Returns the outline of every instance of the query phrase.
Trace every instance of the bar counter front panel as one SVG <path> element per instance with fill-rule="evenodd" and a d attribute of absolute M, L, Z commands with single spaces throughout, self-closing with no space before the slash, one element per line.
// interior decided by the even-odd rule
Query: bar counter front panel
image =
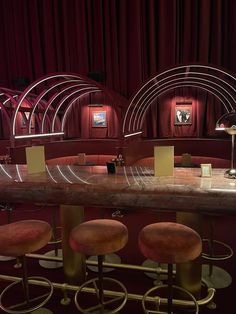
<path fill-rule="evenodd" d="M 105 166 L 75 166 L 67 165 L 47 166 L 45 173 L 27 174 L 27 165 L 0 165 L 0 202 L 22 202 L 35 203 L 42 202 L 46 203 L 59 204 L 61 209 L 61 218 L 63 230 L 63 258 L 65 277 L 69 283 L 79 283 L 84 281 L 85 271 L 85 262 L 84 257 L 77 253 L 72 252 L 68 244 L 68 238 L 71 229 L 84 219 L 83 206 L 98 206 L 142 210 L 172 211 L 177 212 L 177 221 L 192 227 L 201 233 L 201 218 L 203 213 L 230 214 L 236 214 L 236 181 L 224 178 L 225 169 L 213 169 L 212 176 L 206 179 L 200 176 L 201 172 L 200 168 L 174 168 L 174 176 L 162 177 L 155 177 L 153 169 L 145 167 L 117 167 L 116 174 L 108 174 Z M 201 285 L 201 264 L 193 262 L 193 267 L 187 267 L 187 275 L 185 266 L 177 270 L 177 279 L 181 285 L 197 295 Z"/>

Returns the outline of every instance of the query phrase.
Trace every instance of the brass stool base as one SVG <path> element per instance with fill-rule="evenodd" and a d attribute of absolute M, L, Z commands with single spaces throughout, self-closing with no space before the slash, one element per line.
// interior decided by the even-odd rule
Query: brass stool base
<path fill-rule="evenodd" d="M 40 260 L 39 263 L 41 267 L 49 269 L 54 269 L 58 268 L 63 267 L 63 263 L 62 262 L 54 261 Z M 62 257 L 62 249 L 58 249 L 60 250 L 57 250 L 57 255 L 55 255 L 55 250 L 50 251 L 44 254 L 45 256 L 52 257 Z"/>
<path fill-rule="evenodd" d="M 222 248 L 220 249 L 224 248 L 225 252 L 224 254 L 214 253 L 216 252 L 212 253 L 202 252 L 202 257 L 207 260 L 219 261 L 228 259 L 232 257 L 233 255 L 233 251 L 231 247 L 227 244 L 221 241 L 215 240 L 206 239 L 202 239 L 203 243 L 207 243 L 209 248 L 210 249 L 215 251 L 217 249 Z M 211 249 L 211 245 L 213 246 Z M 213 244 L 210 243 L 212 242 Z"/>
<path fill-rule="evenodd" d="M 44 307 L 41 308 L 36 310 L 30 313 L 35 314 L 52 314 L 54 313 L 50 310 L 46 308 L 42 308 Z"/>
<path fill-rule="evenodd" d="M 117 291 L 117 287 L 119 287 L 120 296 L 107 296 L 104 294 L 102 304 L 99 300 L 99 289 L 98 291 L 99 283 L 99 278 L 95 278 L 87 281 L 82 285 L 80 287 L 75 294 L 74 300 L 77 308 L 81 313 L 88 314 L 107 313 L 111 314 L 118 313 L 125 305 L 127 301 L 128 297 L 128 293 L 126 287 L 119 281 L 115 279 L 107 277 L 102 278 L 104 292 L 107 291 L 112 294 L 113 291 Z M 84 288 L 90 288 L 94 289 L 95 293 L 95 304 L 88 307 L 82 307 L 80 303 L 83 299 L 79 300 Z M 110 285 L 111 283 L 114 290 L 110 290 Z M 115 284 L 116 288 L 115 290 L 113 286 Z M 92 298 L 90 298 L 90 302 L 92 302 Z M 112 305 L 116 307 L 112 309 Z M 116 305 L 118 301 L 119 305 Z"/>
<path fill-rule="evenodd" d="M 117 254 L 111 253 L 109 254 L 107 254 L 103 257 L 105 257 L 104 262 L 107 263 L 117 264 L 121 264 L 121 259 Z M 87 268 L 94 272 L 98 272 L 98 268 L 97 266 L 87 265 Z M 115 268 L 107 267 L 103 267 L 103 273 L 107 273 L 113 271 L 114 269 Z M 90 256 L 88 259 L 88 261 L 96 261 L 98 260 L 97 256 Z"/>
<path fill-rule="evenodd" d="M 162 289 L 167 289 L 169 285 L 161 285 L 161 286 L 150 288 L 144 295 L 142 301 L 142 306 L 145 314 L 153 313 L 160 314 L 167 314 L 167 312 L 160 309 L 160 307 L 164 305 L 166 306 L 168 301 L 167 300 L 156 295 L 156 291 L 158 291 Z M 199 306 L 196 299 L 195 298 L 192 294 L 185 289 L 181 287 L 173 285 L 172 287 L 174 290 L 178 290 L 182 295 L 184 293 L 194 303 L 195 314 L 199 314 Z M 150 300 L 149 302 L 148 297 L 154 297 L 155 295 L 155 300 L 153 304 L 154 308 L 150 308 Z M 177 299 L 173 299 L 173 306 L 176 300 Z M 172 314 L 177 313 L 171 311 Z M 187 307 L 184 308 L 187 310 Z"/>
<path fill-rule="evenodd" d="M 205 282 L 206 282 L 207 286 L 212 288 L 219 289 L 226 288 L 230 286 L 232 282 L 232 278 L 228 272 L 221 268 L 216 266 L 213 266 L 212 270 L 212 274 L 209 273 L 210 269 L 208 264 L 204 264 L 203 266 L 202 264 L 202 277 Z"/>
<path fill-rule="evenodd" d="M 166 272 L 165 274 L 156 272 L 144 272 L 146 273 L 144 274 L 150 278 L 155 279 L 155 284 L 163 283 L 162 282 L 162 281 L 166 281 L 168 276 L 167 275 L 167 264 L 158 263 L 153 261 L 149 259 L 146 259 L 142 264 L 143 267 L 147 267 L 156 269 L 157 271 L 162 269 L 166 270 Z M 176 269 L 176 265 L 174 263 L 173 268 L 174 271 Z"/>
<path fill-rule="evenodd" d="M 32 285 L 30 284 L 35 285 L 35 281 L 41 281 L 47 284 L 47 288 L 49 289 L 48 293 L 38 296 L 34 299 L 29 298 L 29 302 L 41 299 L 43 299 L 40 303 L 33 305 L 30 307 L 28 307 L 25 298 L 20 304 L 18 303 L 6 307 L 3 303 L 3 299 L 6 294 L 10 290 L 14 287 L 18 285 L 22 287 L 23 286 L 22 284 L 23 280 L 15 281 L 7 286 L 1 293 L 0 296 L 0 307 L 5 313 L 16 314 L 36 313 L 38 314 L 43 313 L 48 314 L 52 313 L 51 311 L 43 307 L 49 300 L 51 297 L 53 293 L 53 286 L 51 282 L 47 279 L 43 277 L 38 277 L 34 276 L 36 277 L 28 277 L 27 279 L 29 286 Z M 24 309 L 15 309 L 20 306 L 20 307 L 25 306 L 27 307 Z M 40 310 L 44 311 L 46 312 L 37 312 Z"/>

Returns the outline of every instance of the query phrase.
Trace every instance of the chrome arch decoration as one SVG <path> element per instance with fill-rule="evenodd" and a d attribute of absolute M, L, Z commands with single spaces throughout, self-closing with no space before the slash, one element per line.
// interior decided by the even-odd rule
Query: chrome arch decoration
<path fill-rule="evenodd" d="M 236 98 L 236 77 L 225 70 L 216 67 L 205 65 L 184 65 L 169 69 L 149 79 L 134 95 L 131 99 L 124 117 L 122 129 L 124 137 L 140 134 L 142 133 L 142 127 L 145 115 L 152 102 L 157 98 L 171 90 L 183 87 L 192 87 L 206 91 L 215 96 L 223 105 L 226 111 L 229 112 L 235 110 Z"/>
<path fill-rule="evenodd" d="M 15 139 L 29 138 L 51 136 L 62 136 L 64 132 L 65 121 L 72 106 L 76 101 L 91 94 L 100 93 L 109 100 L 109 104 L 123 106 L 127 106 L 127 101 L 123 97 L 90 79 L 73 73 L 54 73 L 45 76 L 31 83 L 22 93 L 17 100 L 12 118 L 11 131 L 11 136 Z M 26 132 L 23 136 L 17 131 L 17 116 L 24 106 L 25 102 L 31 103 L 31 109 L 27 121 Z M 37 130 L 32 133 L 31 127 L 34 115 L 37 120 Z M 46 127 L 46 123 L 49 130 L 45 131 Z"/>
<path fill-rule="evenodd" d="M 8 132 L 9 132 L 9 136 L 11 133 L 11 127 L 12 111 L 16 108 L 17 100 L 19 97 L 21 93 L 20 91 L 16 91 L 4 88 L 0 88 L 0 106 L 1 112 L 5 122 L 4 127 L 6 127 Z"/>

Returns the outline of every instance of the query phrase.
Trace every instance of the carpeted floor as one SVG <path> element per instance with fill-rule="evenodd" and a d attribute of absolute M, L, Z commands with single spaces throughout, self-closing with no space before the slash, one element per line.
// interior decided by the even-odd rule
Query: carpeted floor
<path fill-rule="evenodd" d="M 114 217 L 127 225 L 129 232 L 129 240 L 127 246 L 118 253 L 123 263 L 130 264 L 141 265 L 144 260 L 138 249 L 137 240 L 138 233 L 144 225 L 157 221 L 175 221 L 175 213 L 159 213 L 123 211 L 123 217 Z M 234 255 L 231 259 L 219 262 L 213 264 L 223 268 L 231 274 L 233 280 L 231 285 L 226 288 L 217 290 L 215 298 L 216 310 L 209 309 L 205 306 L 200 307 L 200 314 L 224 314 L 233 313 L 234 303 L 234 296 L 236 289 L 234 278 L 236 278 L 236 267 L 234 267 L 235 256 Z M 111 276 L 123 282 L 127 288 L 129 293 L 136 294 L 143 294 L 145 291 L 153 286 L 154 279 L 150 278 L 141 271 L 133 270 L 121 270 L 117 269 L 105 275 Z M 11 216 L 11 221 L 15 221 L 21 219 L 42 219 L 51 222 L 51 208 L 46 206 L 25 206 L 21 204 L 13 205 Z M 236 216 L 229 216 L 225 217 L 215 217 L 215 232 L 217 240 L 223 241 L 236 250 L 236 244 L 234 232 L 236 224 Z M 32 259 L 27 260 L 29 275 L 40 276 L 44 276 L 53 282 L 64 283 L 63 268 L 53 269 L 46 269 L 40 266 L 38 260 Z M 56 314 L 71 313 L 78 313 L 73 301 L 74 295 L 74 291 L 68 291 L 68 295 L 71 299 L 70 305 L 62 305 L 63 293 L 62 289 L 55 289 L 52 297 L 46 306 Z M 16 276 L 20 276 L 21 269 L 14 268 L 15 260 L 9 261 L 0 261 L 0 273 L 5 275 Z M 113 210 L 107 209 L 101 209 L 89 208 L 85 210 L 86 216 L 86 220 L 100 217 L 111 218 Z M 129 300 L 123 309 L 118 313 L 125 314 L 143 314 L 141 302 L 137 301 Z M 8 222 L 8 211 L 0 211 L 0 224 L 4 224 Z M 209 224 L 208 218 L 204 216 L 203 234 L 206 235 Z M 44 253 L 53 248 L 49 245 L 39 252 Z M 88 269 L 88 278 L 92 278 L 96 273 Z M 0 291 L 8 284 L 4 281 L 0 281 Z M 85 295 L 86 300 L 90 300 L 91 296 Z M 10 295 L 9 300 L 16 296 Z M 59 214 L 57 220 L 59 225 Z"/>

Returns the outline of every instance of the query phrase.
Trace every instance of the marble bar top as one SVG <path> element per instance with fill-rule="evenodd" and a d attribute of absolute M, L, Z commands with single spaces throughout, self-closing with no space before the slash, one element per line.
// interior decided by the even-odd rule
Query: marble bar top
<path fill-rule="evenodd" d="M 152 168 L 138 166 L 134 167 L 117 167 L 116 174 L 107 174 L 107 170 L 105 166 L 83 166 L 59 165 L 47 166 L 45 173 L 31 174 L 27 174 L 27 165 L 15 165 L 11 164 L 5 165 L 0 164 L 0 202 L 38 202 L 60 204 L 82 205 L 87 206 L 101 206 L 111 208 L 149 209 L 158 210 L 219 213 L 228 214 L 236 214 L 236 180 L 224 178 L 225 169 L 213 169 L 211 178 L 204 178 L 200 176 L 201 168 L 174 168 L 174 176 L 162 177 L 154 177 L 154 172 Z"/>

